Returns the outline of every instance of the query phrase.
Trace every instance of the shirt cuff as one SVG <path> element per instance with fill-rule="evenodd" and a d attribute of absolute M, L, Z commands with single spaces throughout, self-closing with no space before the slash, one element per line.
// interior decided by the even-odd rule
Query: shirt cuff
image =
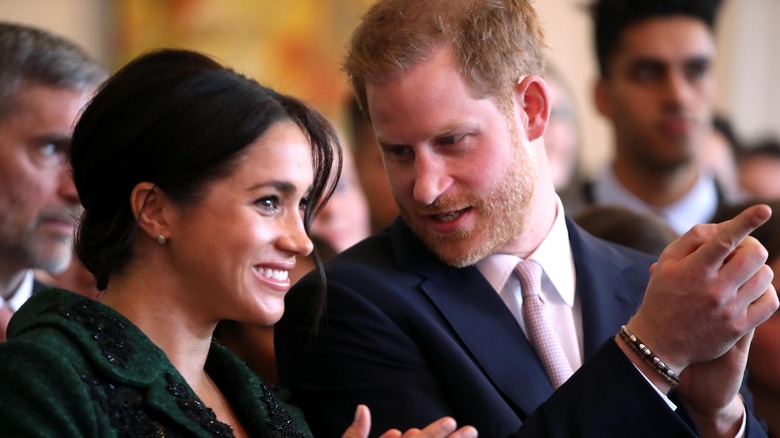
<path fill-rule="evenodd" d="M 648 377 L 643 373 L 639 369 L 635 364 L 633 364 L 639 373 L 648 383 L 671 409 L 672 411 L 676 411 L 677 405 L 670 400 L 668 396 L 661 391 L 659 389 L 656 385 L 652 383 Z M 747 418 L 745 404 L 742 404 L 743 409 L 741 426 L 739 430 L 735 436 L 735 438 L 742 438 L 745 436 L 746 426 L 746 422 Z"/>
<path fill-rule="evenodd" d="M 647 382 L 657 393 L 670 408 L 672 411 L 676 411 L 677 405 L 670 400 L 668 396 L 661 391 L 636 365 L 632 363 L 632 365 L 636 368 L 639 373 Z M 744 428 L 744 416 L 743 418 L 743 430 Z"/>

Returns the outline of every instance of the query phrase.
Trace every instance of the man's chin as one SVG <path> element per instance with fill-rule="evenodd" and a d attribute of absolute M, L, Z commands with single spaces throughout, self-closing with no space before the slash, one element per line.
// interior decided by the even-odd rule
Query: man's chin
<path fill-rule="evenodd" d="M 473 265 L 491 253 L 492 248 L 483 242 L 475 242 L 473 237 L 463 236 L 455 239 L 436 239 L 422 238 L 426 246 L 434 252 L 443 263 L 457 268 L 461 268 Z"/>
<path fill-rule="evenodd" d="M 56 250 L 53 250 L 38 259 L 35 267 L 43 270 L 53 275 L 59 274 L 65 271 L 69 266 L 73 258 L 73 252 L 68 248 L 61 247 Z"/>

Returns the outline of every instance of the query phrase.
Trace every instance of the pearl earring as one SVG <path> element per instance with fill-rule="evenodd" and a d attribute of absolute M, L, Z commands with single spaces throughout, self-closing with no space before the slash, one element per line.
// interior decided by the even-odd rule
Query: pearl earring
<path fill-rule="evenodd" d="M 156 238 L 157 242 L 161 245 L 164 245 L 166 242 L 166 238 L 160 234 L 158 234 Z"/>

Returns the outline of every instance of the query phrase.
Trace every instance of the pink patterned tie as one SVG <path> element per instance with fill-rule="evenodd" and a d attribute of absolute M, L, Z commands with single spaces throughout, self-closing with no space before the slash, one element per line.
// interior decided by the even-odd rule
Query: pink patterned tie
<path fill-rule="evenodd" d="M 522 313 L 527 335 L 533 347 L 541 361 L 546 372 L 552 383 L 553 388 L 557 388 L 571 376 L 573 372 L 571 366 L 557 337 L 547 318 L 544 307 L 544 302 L 541 296 L 541 288 L 542 268 L 540 264 L 534 260 L 519 261 L 515 269 L 521 283 L 523 300 Z"/>

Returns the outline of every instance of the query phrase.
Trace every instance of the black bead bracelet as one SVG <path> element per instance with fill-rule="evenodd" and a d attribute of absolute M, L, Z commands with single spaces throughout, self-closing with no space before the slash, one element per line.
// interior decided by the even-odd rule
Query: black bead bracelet
<path fill-rule="evenodd" d="M 679 376 L 672 370 L 643 343 L 631 332 L 630 332 L 624 324 L 619 331 L 619 337 L 625 341 L 633 351 L 634 351 L 646 362 L 652 365 L 657 372 L 668 382 L 674 386 L 678 385 L 680 383 Z"/>

